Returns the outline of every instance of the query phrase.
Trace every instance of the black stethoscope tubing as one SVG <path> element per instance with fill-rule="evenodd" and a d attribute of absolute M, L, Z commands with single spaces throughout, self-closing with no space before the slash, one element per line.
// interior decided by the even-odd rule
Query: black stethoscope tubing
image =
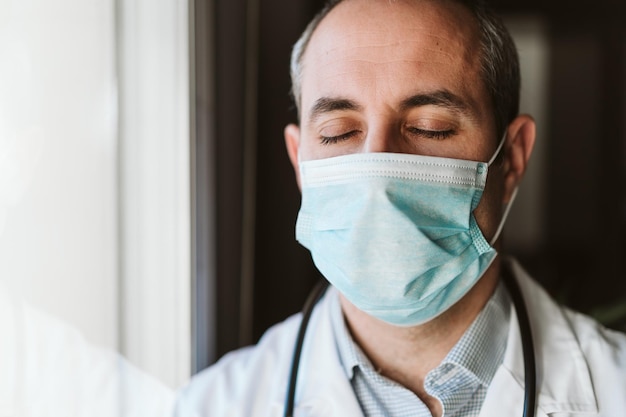
<path fill-rule="evenodd" d="M 536 416 L 536 369 L 534 347 L 528 314 L 518 283 L 507 268 L 504 268 L 503 279 L 512 300 L 516 313 L 521 336 L 523 354 L 525 387 L 523 412 L 522 417 Z M 314 288 L 307 298 L 303 308 L 303 315 L 297 336 L 292 361 L 285 402 L 284 417 L 293 417 L 296 385 L 301 354 L 305 335 L 310 317 L 316 304 L 320 300 L 328 286 L 328 282 L 323 278 Z"/>
<path fill-rule="evenodd" d="M 524 365 L 525 392 L 524 395 L 523 417 L 530 417 L 536 415 L 536 365 L 534 351 L 534 345 L 528 312 L 520 289 L 518 283 L 506 266 L 503 270 L 503 279 L 513 303 L 515 309 L 521 337 Z"/>
<path fill-rule="evenodd" d="M 286 395 L 284 417 L 293 417 L 293 413 L 297 378 L 301 353 L 305 335 L 309 320 L 313 310 L 318 301 L 320 300 L 328 286 L 328 281 L 321 279 L 316 285 L 308 296 L 303 307 L 302 313 L 303 315 L 296 340 L 290 373 L 290 377 Z"/>

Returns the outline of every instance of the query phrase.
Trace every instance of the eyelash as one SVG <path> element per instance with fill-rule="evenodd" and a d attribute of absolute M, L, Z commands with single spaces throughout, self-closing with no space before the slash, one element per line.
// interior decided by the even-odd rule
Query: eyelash
<path fill-rule="evenodd" d="M 408 128 L 407 130 L 411 133 L 428 139 L 441 140 L 448 138 L 456 132 L 453 130 L 445 130 L 441 131 L 435 130 L 426 130 L 415 128 Z"/>
<path fill-rule="evenodd" d="M 341 141 L 346 140 L 350 138 L 358 133 L 358 131 L 354 130 L 356 131 L 352 131 L 336 136 L 324 137 L 323 135 L 320 139 L 322 144 L 325 145 L 329 145 L 334 144 Z"/>

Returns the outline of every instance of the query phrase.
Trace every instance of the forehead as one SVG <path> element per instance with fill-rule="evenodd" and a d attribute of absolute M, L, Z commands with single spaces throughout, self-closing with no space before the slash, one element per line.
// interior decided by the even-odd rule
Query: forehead
<path fill-rule="evenodd" d="M 443 89 L 466 94 L 469 101 L 481 92 L 479 41 L 477 24 L 471 13 L 458 3 L 444 0 L 344 0 L 323 19 L 313 34 L 303 57 L 302 88 L 302 105 L 305 112 L 307 103 L 319 95 L 332 95 L 359 94 L 365 91 L 375 92 L 389 98 L 401 94 L 408 88 L 431 90 Z"/>

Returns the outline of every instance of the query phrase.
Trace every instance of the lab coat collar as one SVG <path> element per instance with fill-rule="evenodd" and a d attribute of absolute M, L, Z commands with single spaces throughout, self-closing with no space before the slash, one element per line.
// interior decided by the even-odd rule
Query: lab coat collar
<path fill-rule="evenodd" d="M 537 368 L 537 387 L 539 391 L 537 416 L 543 416 L 554 413 L 597 413 L 598 409 L 596 397 L 587 363 L 580 346 L 562 309 L 555 304 L 542 288 L 534 282 L 515 260 L 506 258 L 503 266 L 509 268 L 519 284 L 528 310 L 533 337 Z M 516 314 L 512 307 L 508 341 L 503 364 L 497 372 L 488 391 L 480 416 L 485 417 L 522 414 L 524 390 L 524 367 L 521 338 Z"/>
<path fill-rule="evenodd" d="M 330 304 L 333 297 L 338 297 L 337 290 L 330 286 L 311 317 L 305 337 L 296 389 L 294 417 L 343 417 L 347 416 L 356 417 L 363 416 L 357 399 L 340 361 L 332 329 Z M 275 409 L 276 413 L 271 415 L 283 415 L 284 403 L 285 399 L 283 395 L 276 399 Z"/>

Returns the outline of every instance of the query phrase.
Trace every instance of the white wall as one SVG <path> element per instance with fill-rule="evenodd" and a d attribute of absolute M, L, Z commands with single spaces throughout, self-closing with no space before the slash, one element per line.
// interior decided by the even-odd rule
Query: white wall
<path fill-rule="evenodd" d="M 77 326 L 90 341 L 112 348 L 118 347 L 117 221 L 117 140 L 114 0 L 85 1 L 81 0 L 0 0 L 0 212 L 4 212 L 4 225 L 0 234 L 0 279 L 15 289 L 34 305 Z"/>
<path fill-rule="evenodd" d="M 36 307 L 78 329 L 90 343 L 119 351 L 137 365 L 173 388 L 183 383 L 190 373 L 190 221 L 188 0 L 0 0 L 0 281 Z"/>
<path fill-rule="evenodd" d="M 188 29 L 189 13 L 186 1 L 172 0 L 155 2 L 151 0 L 125 0 L 119 3 L 118 42 L 120 101 L 120 197 L 122 259 L 120 264 L 123 319 L 121 329 L 122 338 L 121 351 L 134 363 L 175 387 L 188 380 L 191 367 L 191 299 L 190 158 L 189 153 L 190 133 L 189 38 Z"/>

